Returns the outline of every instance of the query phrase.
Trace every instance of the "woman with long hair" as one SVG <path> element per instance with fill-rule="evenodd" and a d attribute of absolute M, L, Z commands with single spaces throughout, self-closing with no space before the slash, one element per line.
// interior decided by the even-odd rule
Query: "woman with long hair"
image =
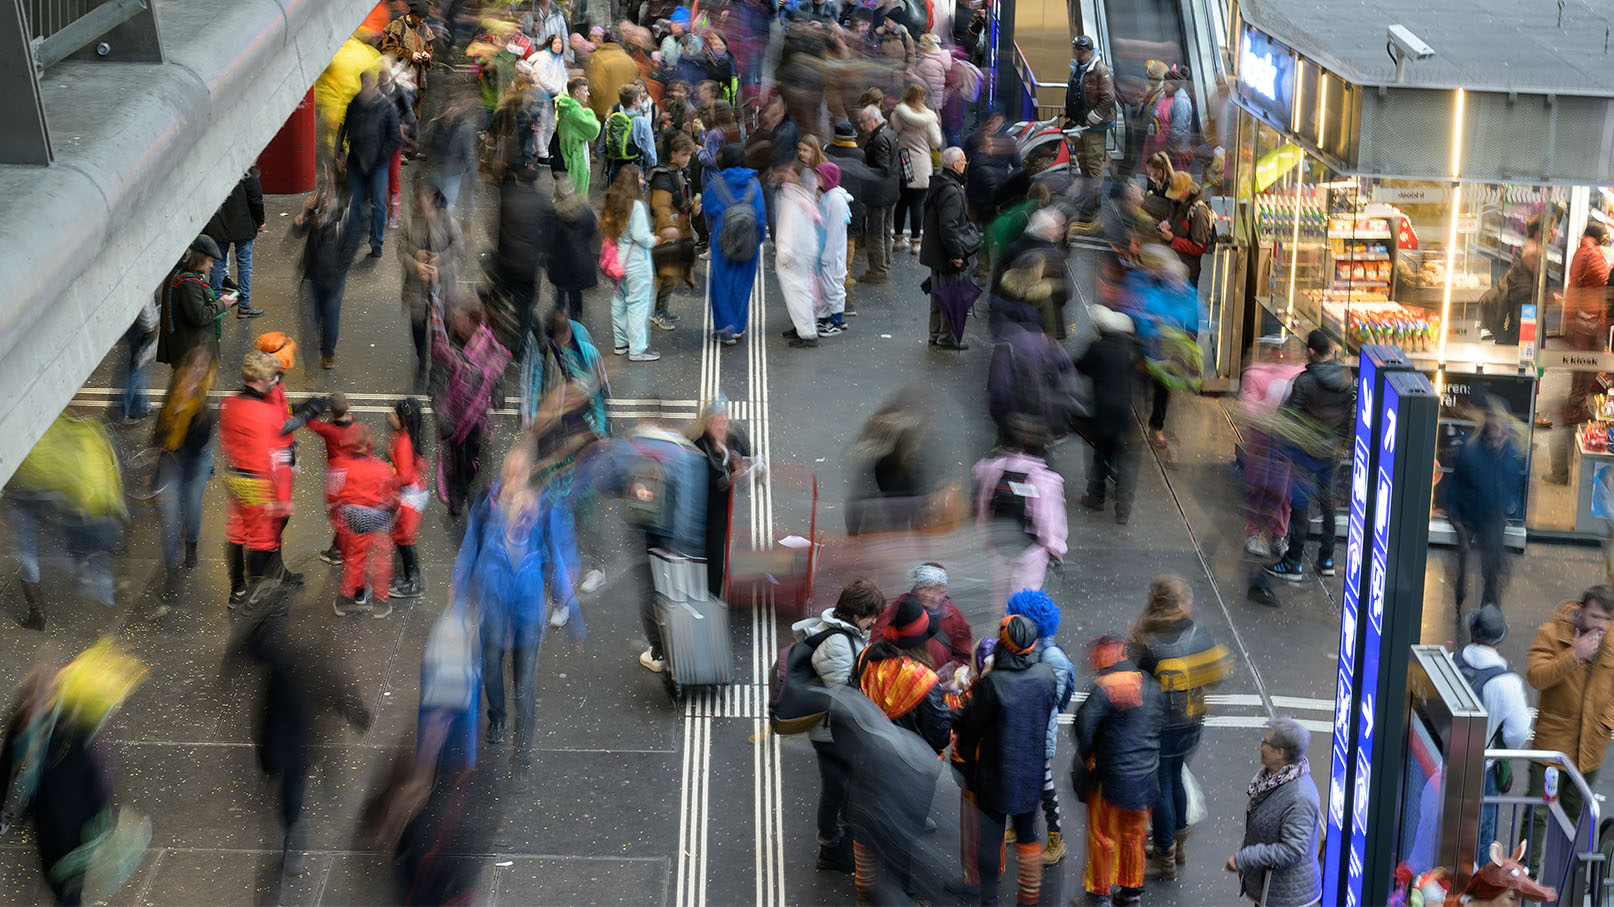
<path fill-rule="evenodd" d="M 776 270 L 787 311 L 793 326 L 783 333 L 792 348 L 809 348 L 818 346 L 817 317 L 819 306 L 818 268 L 823 217 L 818 205 L 817 174 L 797 166 L 783 169 L 777 197 Z"/>
<path fill-rule="evenodd" d="M 924 204 L 933 170 L 932 152 L 941 150 L 943 138 L 937 113 L 926 105 L 926 88 L 920 84 L 912 84 L 907 89 L 900 102 L 891 109 L 890 122 L 898 140 L 903 174 L 901 191 L 895 206 L 893 225 L 893 240 L 898 248 L 911 248 L 913 254 L 918 255 L 922 237 Z M 903 237 L 904 213 L 908 214 L 909 238 Z"/>
<path fill-rule="evenodd" d="M 184 541 L 184 567 L 193 568 L 197 562 L 196 550 L 200 527 L 203 490 L 212 472 L 213 458 L 211 448 L 216 419 L 207 399 L 216 375 L 217 365 L 211 345 L 201 344 L 191 348 L 171 376 L 163 406 L 157 417 L 154 445 L 161 451 L 155 481 L 159 491 L 158 506 L 163 532 L 162 538 L 164 563 L 169 572 L 180 566 L 179 551 L 181 535 Z"/>
<path fill-rule="evenodd" d="M 706 542 L 705 547 L 709 591 L 715 596 L 723 595 L 734 483 L 742 476 L 750 465 L 751 448 L 749 440 L 743 430 L 731 423 L 727 399 L 720 399 L 706 405 L 689 434 L 694 445 L 705 456 L 707 471 Z"/>
<path fill-rule="evenodd" d="M 815 170 L 821 164 L 827 160 L 818 137 L 811 135 L 804 135 L 798 140 L 796 148 L 796 163 L 802 167 Z"/>
<path fill-rule="evenodd" d="M 1231 667 L 1231 655 L 1191 618 L 1193 600 L 1190 587 L 1182 577 L 1163 573 L 1150 580 L 1146 605 L 1130 634 L 1138 668 L 1158 679 L 1164 692 L 1165 720 L 1160 737 L 1157 799 L 1154 808 L 1149 875 L 1166 880 L 1175 879 L 1178 865 L 1184 864 L 1188 828 L 1186 820 L 1187 796 L 1183 778 L 1188 759 L 1201 741 L 1205 712 L 1205 689 L 1227 677 Z"/>
<path fill-rule="evenodd" d="M 614 240 L 623 272 L 610 301 L 615 355 L 627 354 L 631 362 L 646 362 L 660 359 L 660 353 L 649 349 L 649 322 L 654 296 L 654 269 L 651 251 L 656 239 L 650 229 L 650 212 L 644 197 L 640 167 L 628 164 L 620 170 L 604 197 L 601 220 L 602 236 Z"/>

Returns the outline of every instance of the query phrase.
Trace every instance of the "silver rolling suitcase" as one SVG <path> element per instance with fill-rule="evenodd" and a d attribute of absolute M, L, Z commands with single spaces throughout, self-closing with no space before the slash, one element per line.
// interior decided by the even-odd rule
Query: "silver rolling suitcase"
<path fill-rule="evenodd" d="M 656 548 L 649 555 L 666 666 L 663 676 L 670 696 L 676 701 L 682 687 L 726 684 L 732 682 L 733 656 L 728 604 L 708 593 L 705 561 Z"/>

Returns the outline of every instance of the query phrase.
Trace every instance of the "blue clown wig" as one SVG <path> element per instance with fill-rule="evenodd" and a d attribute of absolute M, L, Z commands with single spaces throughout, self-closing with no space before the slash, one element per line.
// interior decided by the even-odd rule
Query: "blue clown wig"
<path fill-rule="evenodd" d="M 1050 637 L 1056 635 L 1061 619 L 1061 613 L 1057 605 L 1043 591 L 1026 588 L 1008 598 L 1006 615 L 1024 615 L 1037 625 L 1040 637 Z"/>

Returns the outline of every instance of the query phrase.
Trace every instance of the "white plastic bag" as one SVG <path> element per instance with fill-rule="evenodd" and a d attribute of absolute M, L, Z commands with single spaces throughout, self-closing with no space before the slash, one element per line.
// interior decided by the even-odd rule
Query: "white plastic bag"
<path fill-rule="evenodd" d="M 1186 795 L 1186 812 L 1185 821 L 1188 826 L 1195 826 L 1205 819 L 1207 811 L 1204 796 L 1201 788 L 1191 770 L 1185 764 L 1181 773 L 1181 782 Z"/>

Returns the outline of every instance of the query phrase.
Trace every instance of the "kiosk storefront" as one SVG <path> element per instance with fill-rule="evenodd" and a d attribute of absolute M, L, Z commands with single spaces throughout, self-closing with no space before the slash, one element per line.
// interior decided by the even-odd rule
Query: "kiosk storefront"
<path fill-rule="evenodd" d="M 1503 406 L 1514 418 L 1525 459 L 1510 517 L 1510 542 L 1523 545 L 1524 531 L 1602 536 L 1614 515 L 1614 455 L 1609 454 L 1614 401 L 1604 393 L 1614 382 L 1607 289 L 1575 286 L 1591 255 L 1611 259 L 1610 247 L 1582 243 L 1588 225 L 1614 225 L 1614 67 L 1602 65 L 1605 28 L 1614 26 L 1614 13 L 1586 3 L 1564 5 L 1562 23 L 1498 21 L 1526 13 L 1475 9 L 1475 19 L 1379 0 L 1339 7 L 1241 0 L 1231 15 L 1232 97 L 1239 111 L 1231 165 L 1235 241 L 1245 278 L 1237 298 L 1219 301 L 1226 318 L 1241 321 L 1239 367 L 1255 357 L 1262 338 L 1279 341 L 1320 327 L 1335 338 L 1353 359 L 1363 344 L 1395 344 L 1428 376 L 1442 399 L 1437 462 L 1448 470 L 1476 425 L 1480 405 Z M 1449 539 L 1440 474 L 1435 477 L 1433 540 Z"/>

